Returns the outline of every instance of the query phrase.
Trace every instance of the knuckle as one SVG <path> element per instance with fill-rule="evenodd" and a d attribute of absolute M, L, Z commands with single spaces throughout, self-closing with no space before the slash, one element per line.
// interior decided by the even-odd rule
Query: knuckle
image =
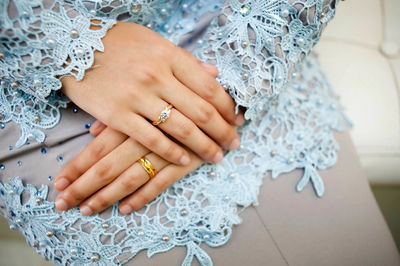
<path fill-rule="evenodd" d="M 209 159 L 215 158 L 214 157 L 217 153 L 220 150 L 216 147 L 215 146 L 217 145 L 211 144 L 209 145 L 205 145 L 205 149 L 204 147 L 202 151 L 203 156 L 204 156 Z"/>
<path fill-rule="evenodd" d="M 169 185 L 168 180 L 163 178 L 157 178 L 159 179 L 154 179 L 154 182 L 152 184 L 157 192 L 157 194 L 158 194 L 165 190 Z"/>
<path fill-rule="evenodd" d="M 189 121 L 185 121 L 183 122 L 182 122 L 179 128 L 178 132 L 178 136 L 182 139 L 186 139 L 192 134 L 195 129 L 195 125 Z"/>
<path fill-rule="evenodd" d="M 170 145 L 169 143 L 169 148 L 165 150 L 164 155 L 163 157 L 167 159 L 167 160 L 174 161 L 175 159 L 177 160 L 181 157 L 183 152 L 179 149 L 181 148 L 176 147 L 176 144 L 171 143 Z"/>
<path fill-rule="evenodd" d="M 138 187 L 138 179 L 136 175 L 131 175 L 121 180 L 121 184 L 124 188 L 128 190 L 132 190 Z"/>
<path fill-rule="evenodd" d="M 90 147 L 89 151 L 91 159 L 92 158 L 98 158 L 102 156 L 105 150 L 105 144 L 102 142 L 98 142 Z"/>
<path fill-rule="evenodd" d="M 108 181 L 110 177 L 110 173 L 112 168 L 112 165 L 109 163 L 105 161 L 101 162 L 95 166 L 94 173 L 96 177 L 96 178 L 100 179 L 101 182 L 106 182 Z"/>
<path fill-rule="evenodd" d="M 155 136 L 152 135 L 145 138 L 143 145 L 144 143 L 144 147 L 145 146 L 151 150 L 152 150 L 156 149 L 159 145 L 159 141 L 161 141 Z"/>
<path fill-rule="evenodd" d="M 209 104 L 207 103 L 203 103 L 198 106 L 198 116 L 197 121 L 202 124 L 207 124 L 213 117 L 215 113 L 215 111 L 213 107 Z"/>
<path fill-rule="evenodd" d="M 206 85 L 206 89 L 204 90 L 203 91 L 202 95 L 205 100 L 209 102 L 213 100 L 217 92 L 217 89 L 215 85 L 210 83 L 211 84 Z"/>
<path fill-rule="evenodd" d="M 62 198 L 68 202 L 68 203 L 73 204 L 76 202 L 81 202 L 79 201 L 83 200 L 83 196 L 80 192 L 79 189 L 78 191 L 75 187 L 71 187 L 64 191 L 63 194 Z"/>
<path fill-rule="evenodd" d="M 159 80 L 158 77 L 159 76 L 157 73 L 156 67 L 149 64 L 143 64 L 142 66 L 141 64 L 136 74 L 136 82 L 138 82 L 144 85 L 154 84 L 155 82 Z"/>

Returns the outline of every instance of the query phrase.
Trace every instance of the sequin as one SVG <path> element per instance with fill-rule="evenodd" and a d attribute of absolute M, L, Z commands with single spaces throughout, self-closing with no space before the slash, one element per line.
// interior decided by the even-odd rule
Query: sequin
<path fill-rule="evenodd" d="M 85 128 L 88 129 L 90 129 L 91 125 L 92 124 L 88 123 L 86 125 L 85 123 Z"/>
<path fill-rule="evenodd" d="M 10 145 L 9 148 L 10 151 L 13 150 L 13 146 Z"/>
<path fill-rule="evenodd" d="M 4 170 L 5 169 L 5 165 L 3 164 L 1 164 L 0 167 L 1 170 Z"/>
<path fill-rule="evenodd" d="M 57 159 L 58 162 L 62 162 L 63 161 L 63 157 L 62 156 L 58 156 Z"/>
<path fill-rule="evenodd" d="M 41 149 L 41 153 L 44 154 L 48 153 L 47 152 L 46 148 L 42 147 Z"/>
<path fill-rule="evenodd" d="M 52 175 L 51 177 L 50 175 L 48 178 L 49 181 L 52 181 L 53 179 Z"/>
<path fill-rule="evenodd" d="M 22 161 L 18 161 L 17 164 L 18 166 L 22 166 Z"/>

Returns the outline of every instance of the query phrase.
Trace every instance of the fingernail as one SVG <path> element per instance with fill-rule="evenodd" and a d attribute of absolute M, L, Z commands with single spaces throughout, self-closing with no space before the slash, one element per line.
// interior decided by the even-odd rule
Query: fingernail
<path fill-rule="evenodd" d="M 57 190 L 64 190 L 68 185 L 69 187 L 70 183 L 66 178 L 62 177 L 57 179 L 56 178 L 55 184 L 56 185 L 54 185 Z"/>
<path fill-rule="evenodd" d="M 80 206 L 80 210 L 82 214 L 82 215 L 87 216 L 91 215 L 92 213 L 93 215 L 93 211 L 90 207 L 86 206 L 82 206 L 81 208 Z"/>
<path fill-rule="evenodd" d="M 218 163 L 219 162 L 223 159 L 223 155 L 222 152 L 218 152 L 214 157 L 213 159 L 214 163 Z"/>
<path fill-rule="evenodd" d="M 235 125 L 240 126 L 244 124 L 245 120 L 243 114 L 238 114 L 240 115 L 236 115 L 238 116 L 236 117 L 234 123 L 235 121 Z"/>
<path fill-rule="evenodd" d="M 125 205 L 120 208 L 120 212 L 124 214 L 128 214 L 132 212 L 132 209 L 130 205 Z"/>
<path fill-rule="evenodd" d="M 55 205 L 56 203 L 56 208 L 60 211 L 66 211 L 68 208 L 68 206 L 66 202 L 61 198 L 60 198 L 56 200 Z"/>
<path fill-rule="evenodd" d="M 238 140 L 237 138 L 233 140 L 229 146 L 229 150 L 233 150 L 238 148 L 240 144 L 239 138 Z"/>
<path fill-rule="evenodd" d="M 190 158 L 186 155 L 182 156 L 182 158 L 180 159 L 180 163 L 183 165 L 188 165 L 190 162 Z"/>

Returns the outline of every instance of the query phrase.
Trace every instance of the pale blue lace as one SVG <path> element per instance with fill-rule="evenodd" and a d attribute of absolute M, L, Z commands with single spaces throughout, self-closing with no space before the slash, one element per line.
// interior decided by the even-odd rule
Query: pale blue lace
<path fill-rule="evenodd" d="M 11 228 L 18 228 L 38 253 L 60 265 L 88 265 L 92 263 L 99 265 L 123 264 L 131 259 L 141 250 L 146 250 L 149 257 L 177 246 L 187 246 L 187 254 L 181 265 L 190 265 L 194 257 L 203 265 L 212 265 L 212 259 L 199 247 L 202 243 L 214 247 L 222 245 L 229 240 L 233 225 L 241 222 L 237 206 L 247 207 L 257 203 L 258 191 L 265 173 L 270 171 L 273 178 L 298 168 L 305 170 L 295 189 L 300 192 L 310 182 L 319 197 L 324 194 L 324 184 L 317 171 L 335 165 L 338 146 L 333 136 L 333 130 L 344 130 L 345 121 L 338 103 L 314 55 L 307 56 L 300 65 L 301 58 L 309 54 L 326 23 L 333 17 L 336 0 L 260 1 L 244 1 L 230 0 L 221 7 L 221 15 L 214 20 L 201 41 L 196 53 L 202 59 L 216 64 L 220 71 L 219 81 L 224 84 L 239 105 L 247 107 L 246 117 L 251 118 L 239 131 L 241 135 L 241 148 L 226 154 L 223 161 L 217 165 L 204 165 L 176 183 L 141 210 L 127 216 L 119 216 L 118 203 L 112 207 L 108 216 L 82 217 L 78 209 L 60 213 L 54 211 L 54 203 L 47 201 L 48 187 L 37 189 L 31 185 L 24 185 L 19 177 L 10 179 L 10 183 L 0 184 L 0 195 L 4 203 L 3 209 Z M 215 1 L 151 1 L 124 1 L 113 5 L 81 0 L 72 2 L 53 1 L 60 9 L 45 10 L 39 1 L 15 1 L 18 10 L 27 10 L 29 20 L 7 18 L 2 20 L 2 29 L 10 29 L 13 21 L 18 20 L 20 27 L 11 31 L 20 39 L 31 44 L 24 48 L 11 37 L 2 43 L 8 43 L 1 64 L 3 85 L 1 106 L 2 122 L 13 120 L 20 124 L 24 135 L 20 145 L 30 133 L 42 141 L 39 128 L 55 125 L 59 119 L 58 109 L 65 106 L 66 100 L 58 96 L 59 83 L 56 76 L 70 74 L 82 79 L 85 70 L 91 66 L 94 49 L 102 50 L 100 39 L 117 19 L 127 19 L 153 28 L 172 40 L 177 41 L 181 35 L 190 31 L 201 14 L 216 8 Z M 42 26 L 36 26 L 40 39 L 33 41 L 27 37 L 29 24 L 41 18 Z M 102 28 L 94 36 L 89 28 L 92 17 L 99 18 Z M 43 74 L 43 87 L 31 90 L 36 78 L 28 76 Z M 24 64 L 25 76 L 14 77 L 15 66 Z M 63 51 L 43 47 L 62 40 Z M 34 5 L 40 6 L 40 15 L 29 13 Z M 40 56 L 47 56 L 52 63 L 46 64 Z M 42 108 L 29 107 L 30 100 Z M 67 10 L 75 10 L 74 17 L 69 17 Z M 0 9 L 5 14 L 7 0 Z M 25 54 L 33 55 L 30 60 L 24 59 Z M 18 105 L 23 111 L 16 113 Z"/>

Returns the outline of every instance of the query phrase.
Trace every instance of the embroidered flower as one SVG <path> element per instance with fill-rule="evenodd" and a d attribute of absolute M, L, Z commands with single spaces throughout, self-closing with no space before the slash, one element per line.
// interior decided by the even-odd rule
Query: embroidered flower
<path fill-rule="evenodd" d="M 174 221 L 174 226 L 178 228 L 183 228 L 190 224 L 194 224 L 200 220 L 202 213 L 201 207 L 199 201 L 189 200 L 185 197 L 178 197 L 175 202 L 174 207 L 170 207 L 167 212 L 166 215 L 169 219 Z"/>

